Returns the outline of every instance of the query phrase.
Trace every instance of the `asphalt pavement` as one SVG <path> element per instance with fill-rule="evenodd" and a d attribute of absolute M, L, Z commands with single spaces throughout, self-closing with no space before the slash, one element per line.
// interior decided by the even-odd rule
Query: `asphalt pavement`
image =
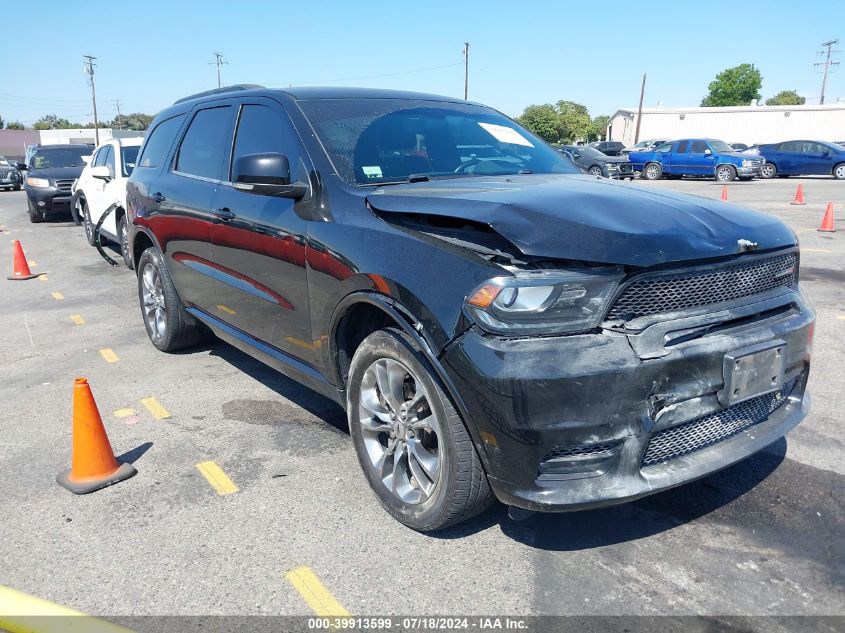
<path fill-rule="evenodd" d="M 845 182 L 817 178 L 729 184 L 728 200 L 776 214 L 794 228 L 802 244 L 801 284 L 818 313 L 810 387 L 814 405 L 810 416 L 787 437 L 742 463 L 693 484 L 614 508 L 511 521 L 500 504 L 469 523 L 436 535 L 417 534 L 391 519 L 379 506 L 359 470 L 342 409 L 218 340 L 179 354 L 163 355 L 149 343 L 141 320 L 133 272 L 109 266 L 85 240 L 83 229 L 63 220 L 29 224 L 23 192 L 0 192 L 0 494 L 0 584 L 98 616 L 319 614 L 306 589 L 352 614 L 845 615 L 845 542 L 843 420 L 845 400 Z M 88 377 L 116 454 L 139 469 L 136 477 L 90 495 L 76 497 L 55 483 L 55 476 L 70 464 L 71 384 L 76 376 Z M 667 187 L 718 199 L 723 187 L 711 181 L 633 182 L 632 187 Z M 13 238 L 21 241 L 38 280 L 9 282 Z M 837 233 L 816 232 L 827 201 L 835 203 L 841 227 Z M 197 463 L 218 466 L 224 479 L 207 479 Z M 790 206 L 798 182 L 804 183 L 806 206 Z"/>

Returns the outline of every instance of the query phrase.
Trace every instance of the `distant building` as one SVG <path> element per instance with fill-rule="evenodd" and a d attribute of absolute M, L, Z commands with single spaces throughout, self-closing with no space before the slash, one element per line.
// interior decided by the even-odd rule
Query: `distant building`
<path fill-rule="evenodd" d="M 39 130 L 0 130 L 0 155 L 23 160 L 28 145 L 43 144 L 74 144 L 95 143 L 94 128 L 75 128 L 73 129 Z M 99 139 L 101 143 L 113 138 L 127 138 L 144 136 L 146 132 L 140 131 L 120 130 L 105 128 L 99 128 Z"/>
<path fill-rule="evenodd" d="M 655 107 L 643 108 L 639 140 L 654 138 L 674 139 L 688 137 L 703 137 L 720 139 L 730 143 L 739 142 L 749 144 L 769 143 L 792 139 L 805 139 L 835 141 L 845 139 L 845 103 L 821 105 L 779 106 L 687 107 L 674 108 L 666 107 Z M 637 108 L 619 109 L 609 120 L 607 140 L 622 141 L 627 147 L 634 144 L 637 119 Z"/>

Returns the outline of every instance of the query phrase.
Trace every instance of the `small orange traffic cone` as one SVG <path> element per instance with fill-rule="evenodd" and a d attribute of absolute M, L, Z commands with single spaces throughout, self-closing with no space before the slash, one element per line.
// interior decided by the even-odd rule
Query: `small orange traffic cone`
<path fill-rule="evenodd" d="M 799 184 L 796 193 L 794 200 L 790 205 L 800 206 L 805 205 L 803 194 L 803 184 Z"/>
<path fill-rule="evenodd" d="M 57 482 L 75 494 L 84 494 L 92 492 L 136 475 L 136 469 L 129 463 L 119 464 L 114 455 L 89 385 L 86 378 L 77 378 L 74 382 L 73 401 L 72 464 L 70 469 L 57 475 Z"/>
<path fill-rule="evenodd" d="M 721 192 L 720 199 L 724 201 L 728 201 L 728 189 L 727 185 L 723 185 L 723 188 Z"/>
<path fill-rule="evenodd" d="M 824 232 L 836 232 L 835 226 L 834 209 L 832 202 L 828 202 L 822 221 L 821 226 L 816 230 Z"/>
<path fill-rule="evenodd" d="M 32 279 L 39 276 L 39 274 L 32 274 L 30 270 L 24 253 L 21 245 L 18 240 L 13 240 L 12 244 L 13 250 L 13 274 L 7 277 L 7 280 L 25 280 Z"/>

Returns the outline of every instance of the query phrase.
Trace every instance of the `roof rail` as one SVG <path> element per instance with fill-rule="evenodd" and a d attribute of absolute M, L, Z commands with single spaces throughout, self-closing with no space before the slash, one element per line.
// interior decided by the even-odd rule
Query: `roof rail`
<path fill-rule="evenodd" d="M 264 86 L 255 84 L 238 84 L 223 87 L 202 92 L 187 96 L 174 102 L 174 105 L 198 98 L 203 97 L 237 91 L 256 89 L 261 89 L 265 88 Z"/>

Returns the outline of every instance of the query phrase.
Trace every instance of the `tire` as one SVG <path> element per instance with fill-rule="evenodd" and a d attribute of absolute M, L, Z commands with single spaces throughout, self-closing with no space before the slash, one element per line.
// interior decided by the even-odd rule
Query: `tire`
<path fill-rule="evenodd" d="M 138 282 L 139 298 L 143 321 L 150 340 L 157 349 L 164 352 L 173 352 L 196 344 L 200 339 L 204 331 L 201 325 L 185 311 L 177 294 L 161 253 L 156 247 L 150 247 L 140 257 L 138 267 Z"/>
<path fill-rule="evenodd" d="M 83 204 L 87 204 L 83 196 L 78 192 L 71 198 L 71 215 L 76 225 L 78 226 L 82 225 L 83 219 L 80 208 Z"/>
<path fill-rule="evenodd" d="M 84 199 L 81 199 L 81 214 L 82 224 L 85 230 L 86 238 L 90 246 L 96 246 L 97 242 L 97 238 L 95 234 L 95 226 L 91 220 L 87 204 Z"/>
<path fill-rule="evenodd" d="M 408 527 L 421 532 L 442 529 L 467 520 L 486 509 L 492 502 L 493 496 L 482 465 L 466 427 L 441 387 L 425 356 L 406 334 L 396 329 L 384 329 L 369 335 L 356 350 L 350 368 L 347 392 L 347 407 L 350 430 L 360 465 L 377 499 L 389 514 Z M 397 387 L 390 398 L 383 397 L 392 385 Z M 405 408 L 412 399 L 417 401 L 416 410 Z M 384 380 L 375 377 L 380 373 Z"/>
<path fill-rule="evenodd" d="M 662 168 L 660 164 L 656 163 L 649 163 L 644 166 L 642 174 L 646 180 L 659 180 L 662 176 Z"/>
<path fill-rule="evenodd" d="M 589 175 L 596 176 L 603 176 L 603 170 L 598 165 L 594 165 L 589 168 L 587 172 Z"/>
<path fill-rule="evenodd" d="M 842 163 L 835 165 L 832 171 L 833 178 L 840 180 L 845 179 L 845 163 Z"/>
<path fill-rule="evenodd" d="M 124 212 L 118 219 L 117 226 L 117 230 L 121 252 L 125 264 L 130 270 L 134 269 L 134 264 L 131 250 L 129 246 L 128 221 Z"/>
<path fill-rule="evenodd" d="M 776 166 L 772 163 L 765 163 L 761 168 L 761 178 L 766 179 L 770 179 L 774 178 L 778 175 Z"/>
<path fill-rule="evenodd" d="M 14 191 L 20 191 L 22 187 L 21 186 L 20 184 L 15 184 L 13 188 Z"/>
<path fill-rule="evenodd" d="M 753 180 L 754 176 L 742 176 L 744 177 L 739 177 L 739 180 L 745 182 L 751 182 L 749 181 Z"/>
<path fill-rule="evenodd" d="M 43 213 L 37 210 L 28 198 L 28 212 L 29 218 L 31 223 L 40 223 L 44 221 L 45 217 Z"/>
<path fill-rule="evenodd" d="M 736 178 L 737 175 L 736 170 L 733 166 L 729 165 L 718 165 L 715 170 L 715 180 L 719 182 L 733 182 Z"/>

